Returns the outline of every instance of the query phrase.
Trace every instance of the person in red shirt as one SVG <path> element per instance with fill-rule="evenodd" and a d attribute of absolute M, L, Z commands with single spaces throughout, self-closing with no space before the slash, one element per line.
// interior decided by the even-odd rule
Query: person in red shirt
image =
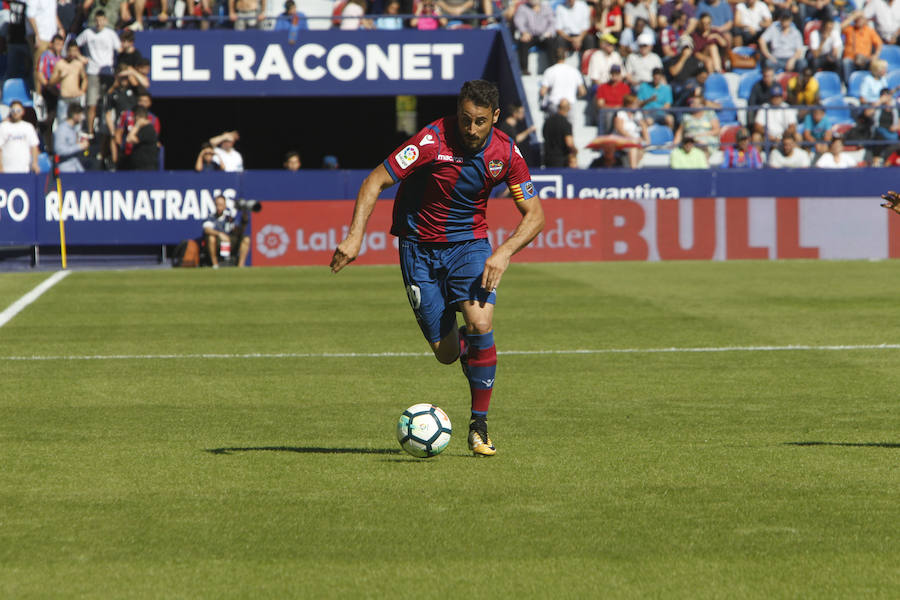
<path fill-rule="evenodd" d="M 595 95 L 595 107 L 598 112 L 598 122 L 602 131 L 600 132 L 608 132 L 615 111 L 603 110 L 622 107 L 625 96 L 632 93 L 631 87 L 625 82 L 620 65 L 613 65 L 610 69 L 610 79 L 606 82 L 598 86 Z"/>

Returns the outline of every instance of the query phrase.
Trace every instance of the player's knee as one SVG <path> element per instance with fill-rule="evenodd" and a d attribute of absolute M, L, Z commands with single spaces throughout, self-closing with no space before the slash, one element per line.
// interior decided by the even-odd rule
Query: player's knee
<path fill-rule="evenodd" d="M 467 332 L 470 334 L 474 334 L 478 335 L 490 332 L 492 329 L 492 323 L 491 319 L 476 319 L 467 324 Z"/>

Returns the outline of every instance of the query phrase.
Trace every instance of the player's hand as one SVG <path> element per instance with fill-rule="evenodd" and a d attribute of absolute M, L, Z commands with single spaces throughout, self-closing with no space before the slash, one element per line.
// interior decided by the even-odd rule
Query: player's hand
<path fill-rule="evenodd" d="M 889 209 L 895 212 L 900 213 L 900 194 L 894 191 L 889 191 L 880 197 L 887 202 L 882 203 L 881 206 Z"/>
<path fill-rule="evenodd" d="M 495 252 L 486 260 L 481 283 L 482 288 L 489 292 L 498 287 L 503 274 L 508 267 L 510 262 L 510 257 L 505 254 L 500 254 Z"/>
<path fill-rule="evenodd" d="M 361 247 L 361 240 L 357 241 L 348 237 L 341 242 L 335 250 L 331 261 L 330 266 L 332 273 L 336 273 L 357 258 Z"/>

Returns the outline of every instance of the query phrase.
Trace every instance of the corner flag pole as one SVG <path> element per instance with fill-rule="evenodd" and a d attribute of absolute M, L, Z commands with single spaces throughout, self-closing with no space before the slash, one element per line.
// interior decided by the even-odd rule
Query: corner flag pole
<path fill-rule="evenodd" d="M 61 183 L 61 179 L 59 169 L 59 156 L 54 156 L 53 174 L 55 175 L 57 191 L 59 212 L 59 229 L 61 253 L 62 270 L 67 268 L 67 258 L 64 221 L 63 206 L 63 201 Z"/>

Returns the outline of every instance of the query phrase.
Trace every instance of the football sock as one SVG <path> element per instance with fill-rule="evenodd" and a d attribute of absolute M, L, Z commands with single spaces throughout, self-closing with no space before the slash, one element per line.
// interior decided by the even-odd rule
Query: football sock
<path fill-rule="evenodd" d="M 496 372 L 497 356 L 492 331 L 484 334 L 468 334 L 466 338 L 468 357 L 468 374 L 471 396 L 472 419 L 485 418 L 488 412 Z"/>

